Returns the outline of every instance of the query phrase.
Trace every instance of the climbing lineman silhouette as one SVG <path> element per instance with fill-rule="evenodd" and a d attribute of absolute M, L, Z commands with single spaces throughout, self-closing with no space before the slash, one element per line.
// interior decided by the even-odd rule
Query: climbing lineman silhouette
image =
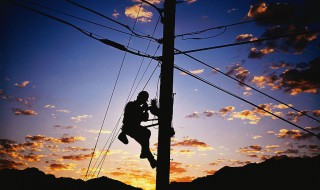
<path fill-rule="evenodd" d="M 141 125 L 141 122 L 148 121 L 149 117 L 149 109 L 152 114 L 157 116 L 159 109 L 155 103 L 153 99 L 150 108 L 147 103 L 149 96 L 148 92 L 142 90 L 137 96 L 136 100 L 128 102 L 125 107 L 123 121 L 122 130 L 118 137 L 119 140 L 125 144 L 128 144 L 128 140 L 127 135 L 136 140 L 141 146 L 141 151 L 140 158 L 142 159 L 147 158 L 152 168 L 156 168 L 156 161 L 153 156 L 150 150 L 149 143 L 151 132 L 149 129 Z"/>

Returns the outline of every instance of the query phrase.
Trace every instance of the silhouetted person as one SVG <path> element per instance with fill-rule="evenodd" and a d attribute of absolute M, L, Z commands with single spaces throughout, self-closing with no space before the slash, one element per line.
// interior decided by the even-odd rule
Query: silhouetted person
<path fill-rule="evenodd" d="M 122 130 L 118 137 L 119 140 L 125 144 L 128 144 L 128 140 L 126 136 L 127 135 L 136 140 L 141 146 L 141 151 L 140 158 L 147 158 L 152 168 L 156 168 L 156 161 L 153 156 L 150 150 L 149 145 L 149 141 L 151 134 L 150 130 L 148 128 L 141 126 L 141 121 L 148 121 L 149 117 L 149 113 L 148 112 L 149 108 L 147 103 L 149 96 L 148 92 L 144 91 L 141 91 L 135 100 L 127 103 L 125 107 L 124 114 Z"/>

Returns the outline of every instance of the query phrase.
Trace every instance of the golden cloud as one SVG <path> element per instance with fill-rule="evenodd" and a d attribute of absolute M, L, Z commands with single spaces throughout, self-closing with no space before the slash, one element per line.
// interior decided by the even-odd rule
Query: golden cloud
<path fill-rule="evenodd" d="M 126 7 L 125 11 L 125 15 L 128 17 L 135 19 L 143 23 L 150 22 L 151 22 L 151 17 L 152 19 L 153 13 L 149 11 L 148 11 L 143 7 L 139 5 L 134 5 L 130 7 Z"/>

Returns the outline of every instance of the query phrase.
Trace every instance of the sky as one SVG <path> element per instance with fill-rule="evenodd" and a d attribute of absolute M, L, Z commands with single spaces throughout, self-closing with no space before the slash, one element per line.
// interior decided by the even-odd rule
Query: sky
<path fill-rule="evenodd" d="M 109 39 L 137 53 L 161 57 L 162 47 L 155 39 L 161 39 L 163 25 L 159 20 L 159 13 L 151 6 L 136 0 L 87 1 L 81 0 L 73 1 L 97 12 L 88 11 L 65 0 L 27 1 L 15 1 L 33 9 L 1 1 L 0 20 L 1 27 L 0 76 L 0 168 L 23 169 L 29 167 L 35 167 L 44 172 L 59 177 L 69 177 L 77 179 L 106 176 L 146 190 L 155 189 L 156 170 L 151 168 L 147 160 L 139 158 L 140 145 L 129 137 L 129 145 L 122 144 L 115 136 L 121 127 L 123 109 L 128 100 L 134 100 L 140 90 L 149 91 L 150 99 L 159 98 L 159 86 L 160 66 L 156 60 L 124 52 L 96 39 Z M 320 141 L 314 134 L 320 134 L 320 103 L 319 99 L 320 79 L 320 46 L 319 33 L 309 33 L 320 29 L 320 16 L 316 9 L 319 3 L 315 0 L 303 1 L 275 1 L 233 0 L 225 1 L 193 0 L 176 4 L 175 48 L 184 51 L 257 40 L 283 35 L 310 32 L 288 38 L 236 45 L 189 53 L 195 60 L 183 54 L 175 54 L 175 65 L 225 90 L 221 91 L 175 68 L 173 87 L 174 97 L 172 126 L 175 130 L 175 136 L 171 138 L 170 181 L 191 181 L 195 178 L 213 174 L 224 166 L 242 166 L 249 163 L 258 163 L 274 156 L 306 157 L 319 155 Z M 151 132 L 150 146 L 153 154 L 157 157 L 158 126 L 148 128 Z M 156 6 L 163 9 L 163 0 L 148 0 Z M 144 127 L 155 122 L 143 122 Z M 34 9 L 53 17 L 45 16 Z M 132 30 L 138 35 L 131 35 Z M 225 91 L 237 96 L 232 96 Z"/>

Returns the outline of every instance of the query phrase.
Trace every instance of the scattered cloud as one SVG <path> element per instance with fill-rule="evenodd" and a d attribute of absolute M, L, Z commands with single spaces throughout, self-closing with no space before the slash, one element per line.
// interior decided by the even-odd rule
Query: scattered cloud
<path fill-rule="evenodd" d="M 237 8 L 233 8 L 231 9 L 230 9 L 226 12 L 229 14 L 238 10 Z"/>
<path fill-rule="evenodd" d="M 250 41 L 255 40 L 258 38 L 254 38 L 253 35 L 254 34 L 241 34 L 237 36 L 236 35 L 236 40 L 237 42 Z"/>
<path fill-rule="evenodd" d="M 251 146 L 239 148 L 239 152 L 244 153 L 261 153 L 262 147 L 259 145 L 251 145 Z"/>
<path fill-rule="evenodd" d="M 25 87 L 29 84 L 30 84 L 30 81 L 24 81 L 20 84 L 16 83 L 14 83 L 14 86 L 16 86 L 20 88 L 24 88 Z"/>
<path fill-rule="evenodd" d="M 182 139 L 181 141 L 173 140 L 171 144 L 172 147 L 176 146 L 179 147 L 179 146 L 182 147 L 195 147 L 199 149 L 197 150 L 213 150 L 213 148 L 209 145 L 204 142 L 202 142 L 196 139 L 186 138 Z"/>
<path fill-rule="evenodd" d="M 152 4 L 159 4 L 163 2 L 163 0 L 145 0 Z M 143 1 L 139 0 L 133 0 L 131 1 L 140 3 Z M 149 5 L 145 3 L 142 5 L 146 5 L 149 6 Z"/>
<path fill-rule="evenodd" d="M 249 12 L 247 14 L 247 18 L 251 19 L 255 19 L 257 23 L 262 25 L 273 24 L 281 24 L 286 23 L 292 20 L 293 16 L 294 16 L 295 8 L 292 4 L 286 3 L 272 3 L 268 4 L 264 2 L 259 2 L 259 3 L 255 5 L 251 5 L 250 8 Z"/>
<path fill-rule="evenodd" d="M 15 161 L 4 159 L 0 159 L 0 169 L 4 169 L 11 168 L 15 169 L 19 167 L 24 167 L 28 166 L 27 164 L 20 161 Z"/>
<path fill-rule="evenodd" d="M 240 112 L 233 112 L 230 116 L 234 118 L 237 118 L 243 120 L 249 120 L 249 123 L 252 124 L 256 124 L 260 121 L 261 117 L 258 116 L 254 111 L 248 110 L 244 110 Z"/>
<path fill-rule="evenodd" d="M 120 14 L 115 8 L 114 11 L 112 15 L 114 18 L 118 18 Z"/>
<path fill-rule="evenodd" d="M 204 111 L 203 113 L 205 117 L 210 117 L 218 114 L 217 113 L 216 111 L 209 110 Z"/>
<path fill-rule="evenodd" d="M 92 157 L 92 154 L 80 154 L 76 155 L 70 155 L 62 156 L 60 157 L 64 160 L 73 160 L 78 161 L 85 160 Z"/>
<path fill-rule="evenodd" d="M 319 117 L 320 115 L 320 110 L 315 110 L 311 112 L 313 113 L 312 114 L 317 117 Z"/>
<path fill-rule="evenodd" d="M 94 130 L 92 129 L 87 131 L 90 133 L 96 133 L 109 134 L 112 132 L 106 129 L 102 129 L 101 131 L 97 130 Z"/>
<path fill-rule="evenodd" d="M 278 131 L 280 132 L 275 134 L 275 135 L 280 138 L 289 138 L 299 140 L 308 139 L 314 136 L 310 135 L 312 134 L 302 132 L 299 130 L 294 129 L 292 130 L 282 129 Z"/>
<path fill-rule="evenodd" d="M 180 177 L 172 177 L 171 181 L 182 182 L 190 182 L 196 178 L 197 177 L 191 176 L 184 176 Z"/>
<path fill-rule="evenodd" d="M 71 117 L 70 119 L 75 121 L 76 122 L 80 122 L 85 121 L 85 119 L 94 117 L 91 115 L 81 115 L 79 116 Z"/>
<path fill-rule="evenodd" d="M 244 83 L 248 78 L 250 73 L 249 70 L 245 69 L 240 63 L 237 63 L 229 67 L 227 67 L 227 71 L 226 73 L 227 75 L 231 75 L 235 76 L 235 78 Z M 243 84 L 239 83 L 239 85 L 243 86 Z"/>
<path fill-rule="evenodd" d="M 320 75 L 316 73 L 320 68 L 320 57 L 318 57 L 312 60 L 307 63 L 301 63 L 292 68 L 286 70 L 279 75 L 274 72 L 270 74 L 265 74 L 261 76 L 254 76 L 250 81 L 260 88 L 265 88 L 266 86 L 270 86 L 272 90 L 281 89 L 293 96 L 302 93 L 309 93 L 314 94 L 318 93 L 320 86 Z"/>
<path fill-rule="evenodd" d="M 128 17 L 135 19 L 143 23 L 151 22 L 151 17 L 152 19 L 153 13 L 149 11 L 148 11 L 143 7 L 137 4 L 130 7 L 126 7 L 125 11 L 125 15 Z M 138 14 L 139 12 L 139 16 Z"/>
<path fill-rule="evenodd" d="M 74 164 L 69 164 L 57 163 L 53 163 L 55 164 L 50 164 L 49 169 L 52 170 L 56 171 L 61 170 L 72 170 L 74 169 L 76 165 Z"/>
<path fill-rule="evenodd" d="M 272 63 L 272 66 L 271 64 L 270 69 L 272 69 L 276 70 L 282 68 L 289 68 L 292 66 L 288 63 L 284 62 L 281 62 L 277 63 Z"/>
<path fill-rule="evenodd" d="M 67 129 L 71 129 L 78 128 L 75 126 L 70 126 L 72 125 L 67 126 L 55 125 L 53 126 L 56 128 Z"/>
<path fill-rule="evenodd" d="M 206 175 L 212 175 L 217 171 L 215 170 L 207 170 L 203 171 Z"/>
<path fill-rule="evenodd" d="M 55 108 L 55 106 L 53 105 L 48 104 L 43 107 L 45 108 Z"/>
<path fill-rule="evenodd" d="M 226 106 L 228 107 L 224 107 L 219 110 L 219 113 L 221 116 L 225 116 L 229 113 L 235 110 L 235 107 L 231 106 Z"/>
<path fill-rule="evenodd" d="M 260 135 L 255 135 L 251 137 L 256 140 L 256 139 L 261 138 L 263 137 Z"/>
<path fill-rule="evenodd" d="M 199 112 L 193 112 L 193 113 L 186 116 L 184 117 L 189 118 L 199 118 Z"/>
<path fill-rule="evenodd" d="M 66 113 L 70 113 L 71 111 L 63 109 L 58 109 L 60 110 L 56 110 L 56 112 Z"/>
<path fill-rule="evenodd" d="M 259 59 L 263 57 L 263 56 L 271 53 L 275 51 L 274 50 L 273 48 L 266 48 L 259 50 L 255 48 L 251 48 L 248 57 L 249 58 L 253 59 L 254 58 Z"/>
<path fill-rule="evenodd" d="M 195 75 L 196 75 L 200 74 L 204 72 L 204 69 L 198 69 L 194 70 L 189 70 L 189 72 Z M 188 75 L 184 72 L 179 73 L 182 75 Z"/>
<path fill-rule="evenodd" d="M 34 135 L 36 136 L 27 135 L 25 138 L 28 140 L 39 142 L 44 142 L 61 143 L 72 143 L 78 141 L 84 141 L 85 139 L 85 137 L 80 136 L 70 137 L 66 135 L 62 136 L 64 137 L 58 138 L 48 137 L 41 135 Z"/>
<path fill-rule="evenodd" d="M 173 161 L 171 162 L 170 163 L 170 174 L 179 174 L 184 173 L 187 171 L 184 167 L 180 166 L 183 164 L 179 162 L 175 162 Z"/>
<path fill-rule="evenodd" d="M 198 0 L 184 0 L 187 1 L 188 4 L 194 3 Z"/>
<path fill-rule="evenodd" d="M 17 108 L 13 108 L 12 110 L 15 115 L 37 115 L 38 113 L 36 111 L 32 110 L 24 110 Z"/>

